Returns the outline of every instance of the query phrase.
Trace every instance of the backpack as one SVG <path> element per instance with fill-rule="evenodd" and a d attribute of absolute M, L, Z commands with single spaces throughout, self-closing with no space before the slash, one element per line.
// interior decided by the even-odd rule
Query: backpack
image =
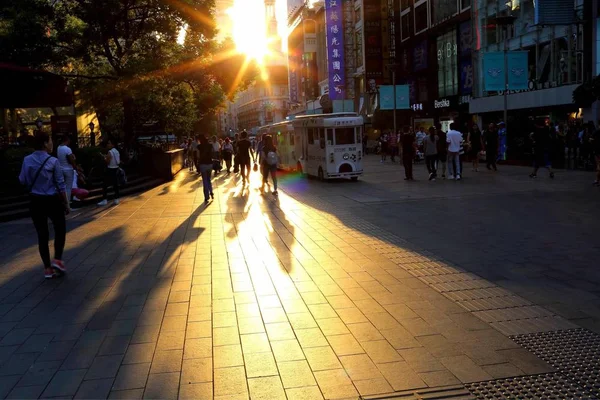
<path fill-rule="evenodd" d="M 267 164 L 271 165 L 272 166 L 277 165 L 278 159 L 276 152 L 272 151 L 269 151 L 267 154 L 266 160 Z"/>

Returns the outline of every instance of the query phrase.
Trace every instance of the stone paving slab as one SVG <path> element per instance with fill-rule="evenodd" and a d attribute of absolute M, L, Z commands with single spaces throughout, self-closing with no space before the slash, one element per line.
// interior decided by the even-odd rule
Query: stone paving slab
<path fill-rule="evenodd" d="M 0 225 L 0 383 L 0 397 L 137 398 L 353 398 L 406 393 L 480 381 L 553 372 L 547 364 L 509 339 L 507 335 L 596 325 L 599 317 L 596 287 L 582 284 L 598 276 L 586 266 L 586 260 L 538 228 L 547 223 L 552 234 L 561 227 L 581 241 L 596 216 L 589 203 L 597 194 L 581 187 L 587 176 L 567 171 L 555 181 L 527 181 L 522 168 L 504 167 L 499 174 L 476 173 L 460 182 L 403 182 L 397 165 L 377 165 L 374 159 L 367 162 L 372 171 L 360 182 L 319 183 L 291 177 L 285 178 L 279 199 L 258 193 L 258 173 L 248 188 L 241 188 L 233 175 L 215 177 L 216 201 L 205 207 L 197 175 L 182 173 L 174 182 L 123 201 L 118 207 L 82 210 L 70 217 L 66 256 L 70 272 L 67 278 L 43 283 L 31 224 L 26 220 Z M 553 211 L 570 196 L 577 196 L 578 210 L 556 215 Z M 569 260 L 572 271 L 554 265 L 548 251 L 559 260 Z M 549 301 L 555 291 L 570 295 Z M 506 202 L 513 207 L 508 214 L 500 205 Z M 590 242 L 583 255 L 599 246 Z M 466 219 L 469 230 L 457 223 Z"/>

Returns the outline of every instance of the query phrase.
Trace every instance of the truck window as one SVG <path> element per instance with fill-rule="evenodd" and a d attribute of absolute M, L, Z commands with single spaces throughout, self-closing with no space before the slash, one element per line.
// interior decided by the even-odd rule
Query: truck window
<path fill-rule="evenodd" d="M 293 146 L 295 145 L 295 136 L 293 132 L 292 133 L 288 133 L 289 137 L 290 145 Z"/>
<path fill-rule="evenodd" d="M 334 142 L 334 138 L 333 129 L 327 129 L 327 144 L 329 145 L 333 145 Z"/>
<path fill-rule="evenodd" d="M 308 128 L 307 130 L 308 144 L 314 144 L 314 129 L 312 128 Z"/>
<path fill-rule="evenodd" d="M 355 133 L 354 128 L 335 128 L 335 145 L 348 145 L 356 143 L 355 138 Z"/>
<path fill-rule="evenodd" d="M 326 145 L 325 138 L 325 129 L 321 128 L 319 128 L 319 132 L 320 148 L 323 149 L 324 149 Z"/>

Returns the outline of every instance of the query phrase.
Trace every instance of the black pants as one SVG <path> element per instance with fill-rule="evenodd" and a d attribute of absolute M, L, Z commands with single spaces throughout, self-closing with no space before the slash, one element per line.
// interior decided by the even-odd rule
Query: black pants
<path fill-rule="evenodd" d="M 49 233 L 48 218 L 52 221 L 54 232 L 54 243 L 55 259 L 62 260 L 66 237 L 66 227 L 64 206 L 59 196 L 44 196 L 30 195 L 30 214 L 37 232 L 39 251 L 41 257 L 45 268 L 51 268 L 51 262 L 48 241 L 49 243 Z"/>
<path fill-rule="evenodd" d="M 426 158 L 426 164 L 428 173 L 433 174 L 433 177 L 436 177 L 436 171 L 437 159 L 438 159 L 437 155 L 427 155 Z"/>
<path fill-rule="evenodd" d="M 242 179 L 246 179 L 247 175 L 249 177 L 251 170 L 251 163 L 250 159 L 240 159 L 238 164 L 241 171 L 240 170 L 242 178 Z"/>
<path fill-rule="evenodd" d="M 414 155 L 411 153 L 404 153 L 403 156 L 403 163 L 405 170 L 405 177 L 408 179 L 413 179 L 413 161 Z"/>
<path fill-rule="evenodd" d="M 486 160 L 487 168 L 489 169 L 493 168 L 495 170 L 497 169 L 496 162 L 497 158 L 498 150 L 497 148 L 490 148 L 486 149 Z"/>
<path fill-rule="evenodd" d="M 118 168 L 106 168 L 105 173 L 103 185 L 103 198 L 106 200 L 108 197 L 108 190 L 109 186 L 112 186 L 115 194 L 115 199 L 119 199 L 119 191 L 118 178 L 117 174 L 118 172 Z"/>

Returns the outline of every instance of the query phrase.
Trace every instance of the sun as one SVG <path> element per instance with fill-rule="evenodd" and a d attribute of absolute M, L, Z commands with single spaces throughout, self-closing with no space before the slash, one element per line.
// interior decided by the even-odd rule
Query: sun
<path fill-rule="evenodd" d="M 259 63 L 263 63 L 269 52 L 269 39 L 267 35 L 265 12 L 264 0 L 235 0 L 233 6 L 226 11 L 231 20 L 231 34 L 238 51 L 253 59 Z"/>

